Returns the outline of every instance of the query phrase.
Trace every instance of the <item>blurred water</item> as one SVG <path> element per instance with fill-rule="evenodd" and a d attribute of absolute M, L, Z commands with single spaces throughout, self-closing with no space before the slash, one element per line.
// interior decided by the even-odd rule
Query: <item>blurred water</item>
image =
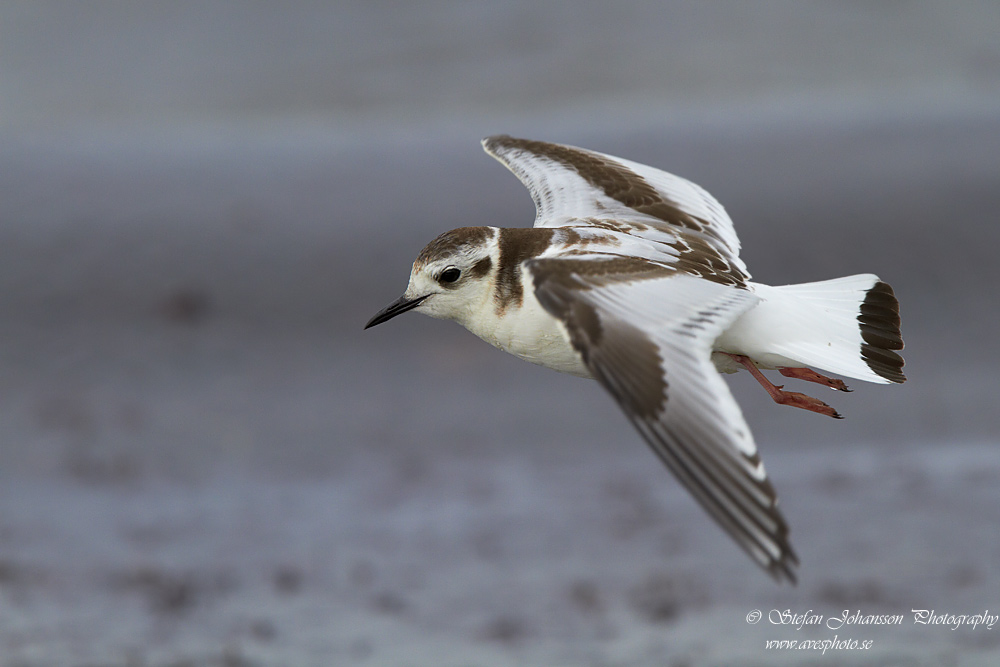
<path fill-rule="evenodd" d="M 644 105 L 669 113 L 688 107 L 825 94 L 834 99 L 892 99 L 916 91 L 950 101 L 977 94 L 1000 83 L 1000 50 L 995 39 L 998 19 L 993 2 L 821 3 L 804 8 L 793 0 L 775 0 L 752 6 L 726 4 L 559 2 L 426 2 L 405 6 L 383 2 L 298 3 L 278 6 L 232 2 L 176 2 L 156 7 L 124 7 L 112 1 L 73 5 L 45 2 L 6 2 L 0 9 L 0 55 L 5 63 L 0 81 L 0 122 L 6 127 L 54 128 L 89 123 L 145 128 L 166 124 L 187 125 L 208 120 L 317 118 L 345 125 L 367 117 L 383 126 L 444 117 L 453 122 L 480 116 L 506 118 L 547 109 L 560 112 L 597 103 L 616 107 Z"/>
<path fill-rule="evenodd" d="M 418 402 L 429 370 L 460 349 L 470 382 L 502 365 L 515 385 L 538 371 L 499 356 L 455 326 L 411 316 L 362 334 L 363 321 L 404 289 L 410 262 L 423 244 L 442 230 L 467 224 L 529 225 L 531 201 L 519 183 L 478 148 L 477 139 L 412 142 L 396 150 L 374 141 L 366 155 L 328 141 L 288 146 L 246 137 L 240 141 L 159 146 L 55 146 L 8 140 L 3 156 L 0 198 L 3 208 L 0 304 L 5 312 L 4 382 L 17 401 L 6 403 L 12 445 L 3 450 L 6 458 L 23 449 L 39 460 L 56 460 L 65 444 L 36 416 L 54 396 L 89 394 L 97 384 L 138 412 L 156 414 L 160 403 L 136 392 L 136 382 L 159 394 L 163 377 L 175 377 L 174 401 L 188 412 L 175 434 L 218 456 L 217 436 L 202 426 L 221 416 L 199 413 L 216 386 L 201 379 L 220 372 L 251 378 L 264 367 L 338 417 L 306 445 L 299 465 L 310 470 L 328 457 L 330 437 L 351 451 L 369 416 L 349 406 L 387 400 L 376 386 L 410 384 Z M 910 383 L 898 388 L 858 388 L 863 393 L 845 398 L 846 424 L 820 425 L 814 438 L 977 439 L 998 433 L 991 389 L 995 354 L 979 345 L 977 332 L 998 326 L 999 313 L 983 275 L 999 232 L 990 221 L 999 201 L 993 179 L 1000 166 L 1000 121 L 977 111 L 943 117 L 840 119 L 742 131 L 730 124 L 710 128 L 652 125 L 590 137 L 589 146 L 681 171 L 712 190 L 728 207 L 743 241 L 744 257 L 757 279 L 777 285 L 874 270 L 894 286 L 901 300 Z M 265 385 L 235 384 L 226 390 L 245 393 L 246 413 L 230 413 L 227 428 L 270 434 L 296 426 L 274 412 L 249 407 L 274 400 Z M 145 441 L 113 428 L 109 436 L 141 458 L 174 445 L 152 432 Z M 447 416 L 481 412 L 484 399 L 462 387 L 461 375 L 452 384 Z M 784 415 L 769 427 L 768 440 L 798 436 L 799 415 Z M 544 397 L 567 380 L 540 374 Z M 264 415 L 277 422 L 246 426 Z M 770 408 L 763 400 L 747 412 Z"/>
<path fill-rule="evenodd" d="M 645 3 L 193 4 L 139 6 L 13 2 L 0 5 L 0 592 L 0 665 L 229 663 L 330 664 L 331 655 L 347 662 L 482 664 L 662 664 L 670 652 L 693 663 L 772 664 L 757 646 L 765 637 L 742 620 L 752 604 L 903 610 L 911 601 L 968 612 L 998 580 L 989 528 L 995 524 L 996 352 L 983 342 L 1000 323 L 991 281 L 1000 197 L 1000 19 L 991 3 L 851 3 L 664 6 Z M 477 146 L 481 136 L 498 132 L 572 143 L 672 170 L 703 185 L 727 205 L 755 279 L 776 285 L 874 270 L 894 286 L 901 302 L 909 383 L 899 387 L 860 386 L 835 400 L 844 422 L 775 407 L 748 377 L 731 378 L 790 518 L 803 566 L 800 589 L 774 589 L 679 491 L 598 386 L 508 358 L 451 324 L 411 315 L 362 333 L 363 322 L 404 288 L 410 262 L 425 242 L 445 229 L 470 224 L 527 226 L 534 212 L 524 187 Z M 876 633 L 883 659 L 940 662 L 995 657 L 997 643 L 981 636 Z M 736 648 L 715 648 L 719 628 L 739 634 Z"/>

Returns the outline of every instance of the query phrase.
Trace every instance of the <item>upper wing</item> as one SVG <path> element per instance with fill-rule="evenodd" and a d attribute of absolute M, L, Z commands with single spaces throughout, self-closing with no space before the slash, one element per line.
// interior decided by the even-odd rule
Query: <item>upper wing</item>
<path fill-rule="evenodd" d="M 657 169 L 619 158 L 570 146 L 498 135 L 483 139 L 484 149 L 510 169 L 528 189 L 536 206 L 535 227 L 556 227 L 590 221 L 609 222 L 630 227 L 630 233 L 659 240 L 682 233 L 706 242 L 729 264 L 739 271 L 746 273 L 746 267 L 739 258 L 740 243 L 731 220 L 720 203 L 701 187 L 685 179 Z"/>
<path fill-rule="evenodd" d="M 540 258 L 527 263 L 535 282 L 536 294 L 545 310 L 562 321 L 574 346 L 595 378 L 612 394 L 635 426 L 672 472 L 749 555 L 775 577 L 794 581 L 794 568 L 798 561 L 788 541 L 788 528 L 777 506 L 776 494 L 765 473 L 749 429 L 738 406 L 711 360 L 711 343 L 733 321 L 759 301 L 752 293 L 703 280 L 680 272 L 662 271 L 658 277 L 621 276 L 617 281 L 601 268 L 603 260 L 592 260 L 593 272 L 589 274 L 585 262 Z"/>

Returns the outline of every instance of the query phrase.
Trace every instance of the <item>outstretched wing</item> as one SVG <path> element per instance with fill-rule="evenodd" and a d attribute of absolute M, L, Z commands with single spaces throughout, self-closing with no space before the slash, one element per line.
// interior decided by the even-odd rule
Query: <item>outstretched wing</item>
<path fill-rule="evenodd" d="M 701 187 L 685 179 L 651 167 L 601 153 L 564 145 L 498 135 L 483 139 L 484 149 L 511 170 L 530 192 L 536 207 L 535 227 L 561 227 L 570 224 L 610 224 L 627 228 L 629 233 L 656 241 L 682 236 L 706 242 L 734 271 L 746 274 L 746 267 L 739 258 L 740 243 L 731 220 L 720 203 Z"/>
<path fill-rule="evenodd" d="M 711 343 L 731 323 L 760 300 L 751 293 L 664 268 L 657 274 L 616 276 L 606 268 L 604 259 L 587 260 L 536 259 L 528 262 L 538 299 L 547 311 L 562 321 L 571 341 L 592 374 L 615 399 L 658 456 L 713 517 L 752 558 L 776 578 L 793 580 L 797 559 L 788 541 L 788 528 L 777 506 L 776 494 L 767 477 L 749 429 L 738 406 L 711 360 Z"/>

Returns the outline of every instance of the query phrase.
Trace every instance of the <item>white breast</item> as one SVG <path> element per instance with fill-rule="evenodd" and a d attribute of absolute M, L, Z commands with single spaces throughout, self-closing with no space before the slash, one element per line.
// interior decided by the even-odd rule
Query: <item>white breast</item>
<path fill-rule="evenodd" d="M 531 290 L 525 289 L 520 307 L 511 306 L 499 316 L 491 303 L 482 309 L 472 321 L 463 323 L 467 329 L 495 347 L 527 361 L 554 370 L 586 378 L 592 377 L 583 363 L 579 354 L 572 346 L 562 322 L 550 315 L 544 310 Z M 530 285 L 530 277 L 526 275 L 524 285 Z"/>

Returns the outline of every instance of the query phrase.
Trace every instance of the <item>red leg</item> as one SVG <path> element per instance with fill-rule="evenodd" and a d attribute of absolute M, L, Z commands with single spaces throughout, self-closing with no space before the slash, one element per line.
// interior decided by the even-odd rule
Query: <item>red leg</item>
<path fill-rule="evenodd" d="M 806 368 L 783 367 L 778 369 L 779 373 L 786 377 L 817 383 L 839 391 L 848 392 L 852 391 L 847 386 L 842 380 L 831 378 L 820 374 L 812 369 Z"/>
<path fill-rule="evenodd" d="M 834 418 L 841 419 L 841 415 L 833 408 L 818 399 L 796 392 L 784 391 L 781 386 L 776 386 L 767 379 L 750 359 L 743 355 L 728 354 L 730 357 L 745 367 L 769 394 L 776 403 L 796 407 L 826 415 Z"/>

